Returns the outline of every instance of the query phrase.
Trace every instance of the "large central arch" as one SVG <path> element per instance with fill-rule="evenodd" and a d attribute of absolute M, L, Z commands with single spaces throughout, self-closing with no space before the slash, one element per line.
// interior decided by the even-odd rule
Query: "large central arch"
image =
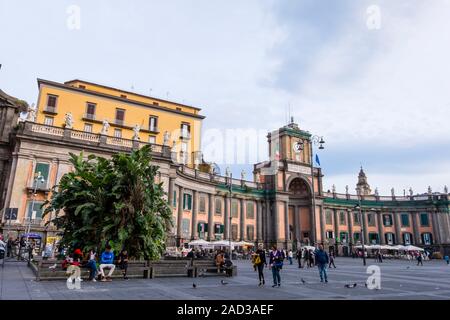
<path fill-rule="evenodd" d="M 314 223 L 312 219 L 312 191 L 309 181 L 301 177 L 294 177 L 288 181 L 289 203 L 289 241 L 294 245 L 292 246 L 297 247 L 299 243 L 311 243 L 312 230 L 314 227 Z"/>

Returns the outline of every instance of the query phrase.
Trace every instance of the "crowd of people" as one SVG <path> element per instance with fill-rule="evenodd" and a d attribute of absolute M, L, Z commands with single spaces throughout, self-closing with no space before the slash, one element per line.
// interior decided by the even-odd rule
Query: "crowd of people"
<path fill-rule="evenodd" d="M 72 254 L 66 256 L 62 264 L 62 268 L 70 274 L 74 273 L 79 274 L 80 268 L 87 268 L 90 272 L 88 281 L 96 282 L 97 275 L 100 275 L 100 281 L 104 282 L 108 281 L 112 281 L 111 277 L 117 265 L 121 269 L 122 273 L 123 279 L 128 280 L 127 273 L 129 259 L 127 250 L 122 250 L 117 257 L 114 254 L 110 245 L 107 245 L 98 259 L 97 254 L 94 250 L 84 253 L 79 249 L 75 249 Z M 79 277 L 74 280 L 83 281 Z M 105 274 L 105 269 L 107 269 L 109 273 Z M 67 280 L 71 282 L 71 279 Z"/>
<path fill-rule="evenodd" d="M 281 250 L 277 249 L 277 246 L 273 245 L 268 253 L 261 245 L 252 256 L 252 261 L 255 271 L 258 271 L 259 286 L 265 285 L 264 268 L 269 267 L 272 273 L 273 283 L 272 287 L 281 287 L 281 272 L 285 260 L 291 265 L 293 264 L 294 254 L 292 250 Z M 334 260 L 334 253 L 329 254 L 325 251 L 323 245 L 320 245 L 315 251 L 307 248 L 299 248 L 296 253 L 295 256 L 298 262 L 298 268 L 311 268 L 316 265 L 319 270 L 319 274 L 321 282 L 328 282 L 328 278 L 326 269 L 332 266 L 336 268 Z"/>
<path fill-rule="evenodd" d="M 30 259 L 36 254 L 36 250 L 39 246 L 35 239 L 28 239 L 28 243 L 26 237 L 23 236 L 19 238 L 19 237 L 14 238 L 10 236 L 7 240 L 0 234 L 0 249 L 3 255 L 7 258 L 11 258 L 18 257 L 21 259 L 29 258 Z"/>

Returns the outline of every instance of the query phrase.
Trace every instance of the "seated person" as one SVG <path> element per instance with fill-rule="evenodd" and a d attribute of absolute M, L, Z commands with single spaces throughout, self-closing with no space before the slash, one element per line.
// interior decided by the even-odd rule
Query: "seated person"
<path fill-rule="evenodd" d="M 232 276 L 233 268 L 233 262 L 228 258 L 229 259 L 225 259 L 224 266 L 227 276 L 231 277 Z"/>
<path fill-rule="evenodd" d="M 96 282 L 96 280 L 95 278 L 97 273 L 96 254 L 93 250 L 90 250 L 90 251 L 87 256 L 88 261 L 86 265 L 84 266 L 90 270 L 89 281 Z"/>
<path fill-rule="evenodd" d="M 219 273 L 222 269 L 225 263 L 225 261 L 224 256 L 222 252 L 219 252 L 216 257 L 215 262 L 218 271 Z"/>
<path fill-rule="evenodd" d="M 76 249 L 72 255 L 72 257 L 70 257 L 66 258 L 67 267 L 66 274 L 74 275 L 72 276 L 67 279 L 67 282 L 72 283 L 72 278 L 75 278 L 75 281 L 82 281 L 81 278 L 81 268 L 80 270 L 82 253 L 80 249 Z"/>
<path fill-rule="evenodd" d="M 103 252 L 101 256 L 99 269 L 99 273 L 101 276 L 101 281 L 103 282 L 108 281 L 112 281 L 111 276 L 115 269 L 114 258 L 114 254 L 111 250 L 111 246 L 107 245 L 104 252 Z M 106 268 L 110 269 L 108 274 L 105 278 L 104 270 L 102 269 Z"/>

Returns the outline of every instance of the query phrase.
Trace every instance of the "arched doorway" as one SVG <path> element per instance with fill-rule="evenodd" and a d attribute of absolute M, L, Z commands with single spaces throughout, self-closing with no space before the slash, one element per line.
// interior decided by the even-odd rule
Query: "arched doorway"
<path fill-rule="evenodd" d="M 311 244 L 311 239 L 312 229 L 313 223 L 311 215 L 311 189 L 309 184 L 305 179 L 298 177 L 291 179 L 288 184 L 289 200 L 289 220 L 290 240 L 295 248 L 301 243 L 306 244 Z"/>

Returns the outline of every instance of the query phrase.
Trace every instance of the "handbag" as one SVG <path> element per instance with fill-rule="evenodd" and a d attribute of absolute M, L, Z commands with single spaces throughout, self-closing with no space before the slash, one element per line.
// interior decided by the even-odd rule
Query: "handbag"
<path fill-rule="evenodd" d="M 254 264 L 257 265 L 261 264 L 261 259 L 259 255 L 257 255 L 254 260 Z"/>

